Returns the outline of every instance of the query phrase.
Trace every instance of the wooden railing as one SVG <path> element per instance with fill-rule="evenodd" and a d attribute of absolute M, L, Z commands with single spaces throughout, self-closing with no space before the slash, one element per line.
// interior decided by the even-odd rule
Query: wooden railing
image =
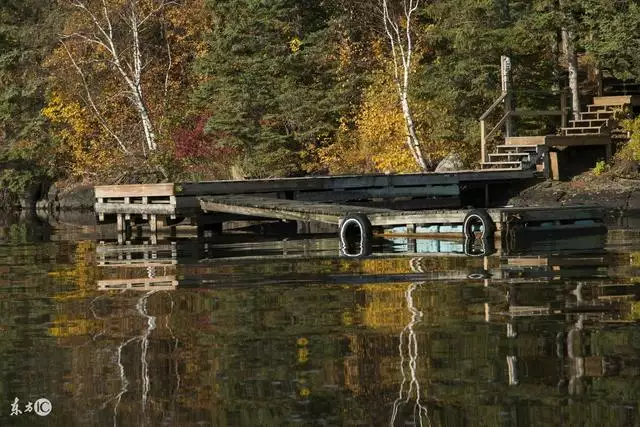
<path fill-rule="evenodd" d="M 511 132 L 510 118 L 515 117 L 554 116 L 561 116 L 561 127 L 567 127 L 567 111 L 568 111 L 566 95 L 566 90 L 560 92 L 560 100 L 561 106 L 560 110 L 523 110 L 511 109 L 511 102 L 505 102 L 505 112 L 496 125 L 487 132 L 487 119 L 494 110 L 506 100 L 509 101 L 510 91 L 503 92 L 485 112 L 479 118 L 480 123 L 481 141 L 481 162 L 488 162 L 487 143 L 506 123 L 505 137 L 512 136 Z"/>
<path fill-rule="evenodd" d="M 488 139 L 496 133 L 509 118 L 511 114 L 511 111 L 507 111 L 497 124 L 487 133 L 486 128 L 486 120 L 491 113 L 509 96 L 509 92 L 507 91 L 502 93 L 500 97 L 484 112 L 480 118 L 481 146 L 481 162 L 486 162 L 488 158 L 486 146 Z"/>

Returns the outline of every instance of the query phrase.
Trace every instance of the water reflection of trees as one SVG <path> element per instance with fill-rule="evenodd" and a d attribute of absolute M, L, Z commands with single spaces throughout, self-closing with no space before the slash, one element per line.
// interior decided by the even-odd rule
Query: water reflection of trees
<path fill-rule="evenodd" d="M 402 376 L 402 380 L 398 397 L 393 403 L 393 408 L 390 425 L 395 427 L 399 409 L 404 405 L 412 406 L 413 424 L 422 426 L 425 418 L 429 426 L 431 424 L 427 408 L 421 401 L 421 396 L 420 381 L 417 374 L 418 352 L 418 342 L 414 328 L 421 318 L 423 313 L 414 306 L 413 294 L 416 288 L 420 284 L 413 283 L 408 286 L 405 294 L 407 309 L 411 314 L 411 319 L 407 325 L 400 334 L 399 338 L 400 370 Z M 407 380 L 407 372 L 408 370 L 409 384 L 407 390 L 405 387 Z"/>
<path fill-rule="evenodd" d="M 622 420 L 629 415 L 614 404 L 613 396 L 635 409 L 640 390 L 631 380 L 637 373 L 640 335 L 632 326 L 600 327 L 600 320 L 586 319 L 574 343 L 574 357 L 584 357 L 584 373 L 579 379 L 583 391 L 566 408 L 560 403 L 569 395 L 568 349 L 562 348 L 558 357 L 558 333 L 564 343 L 577 318 L 571 315 L 512 320 L 514 333 L 508 335 L 506 322 L 498 318 L 485 322 L 485 303 L 498 308 L 510 303 L 497 291 L 484 289 L 481 283 L 380 284 L 355 286 L 324 285 L 304 286 L 223 287 L 179 290 L 172 292 L 108 292 L 91 304 L 97 295 L 90 288 L 82 295 L 62 291 L 55 311 L 64 314 L 52 324 L 59 347 L 70 354 L 69 385 L 75 406 L 76 420 L 113 424 L 114 397 L 119 395 L 117 425 L 153 425 L 172 422 L 190 426 L 202 421 L 212 425 L 355 424 L 377 425 L 391 420 L 396 400 L 396 426 L 403 420 L 427 423 L 426 408 L 432 425 L 495 425 L 520 422 L 533 425 L 554 424 L 554 416 L 586 425 Z M 520 293 L 521 300 L 540 304 L 566 297 L 568 285 L 548 283 L 542 290 L 532 288 Z M 509 385 L 507 357 L 513 356 L 519 384 Z M 78 269 L 72 280 L 91 274 Z M 594 391 L 605 397 L 596 400 L 588 398 Z M 601 361 L 601 371 L 594 370 L 596 357 Z M 395 259 L 388 267 L 400 269 Z M 321 267 L 333 271 L 334 264 Z"/>

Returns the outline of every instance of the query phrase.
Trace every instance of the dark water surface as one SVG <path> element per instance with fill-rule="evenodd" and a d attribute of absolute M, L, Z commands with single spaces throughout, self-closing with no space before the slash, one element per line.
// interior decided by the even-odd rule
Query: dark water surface
<path fill-rule="evenodd" d="M 516 256 L 465 257 L 459 254 L 413 254 L 393 253 L 406 247 L 402 239 L 386 242 L 374 257 L 363 259 L 339 258 L 337 238 L 273 240 L 239 236 L 204 242 L 181 240 L 144 247 L 140 241 L 123 247 L 92 233 L 90 229 L 37 232 L 30 226 L 15 224 L 0 230 L 0 425 L 97 426 L 294 426 L 327 425 L 400 426 L 615 426 L 640 425 L 640 232 L 612 231 L 605 237 L 531 245 Z M 50 400 L 53 411 L 44 417 L 27 411 L 26 404 L 42 398 Z M 457 251 L 458 242 L 422 242 L 417 246 L 425 251 Z"/>

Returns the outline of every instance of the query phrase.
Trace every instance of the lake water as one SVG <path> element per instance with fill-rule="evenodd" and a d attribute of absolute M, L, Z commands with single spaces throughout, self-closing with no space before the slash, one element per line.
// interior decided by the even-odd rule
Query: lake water
<path fill-rule="evenodd" d="M 171 238 L 145 247 L 143 239 L 126 247 L 87 227 L 49 230 L 18 223 L 0 229 L 0 425 L 93 426 L 296 426 L 329 425 L 394 426 L 631 426 L 640 424 L 640 232 L 611 229 L 608 235 L 542 242 L 508 256 L 500 249 L 489 257 L 467 257 L 459 253 L 459 241 L 418 241 L 416 254 L 403 253 L 410 245 L 401 238 L 376 246 L 374 256 L 362 259 L 340 258 L 336 237 L 271 239 L 247 235 L 227 236 L 205 242 Z"/>

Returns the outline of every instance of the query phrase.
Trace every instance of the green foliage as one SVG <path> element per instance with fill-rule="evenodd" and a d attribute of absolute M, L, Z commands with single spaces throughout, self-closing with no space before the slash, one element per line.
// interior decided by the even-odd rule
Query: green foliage
<path fill-rule="evenodd" d="M 599 176 L 603 174 L 606 171 L 607 167 L 606 162 L 604 161 L 598 161 L 593 169 L 593 172 L 595 176 Z"/>
<path fill-rule="evenodd" d="M 622 121 L 623 128 L 630 133 L 630 140 L 622 148 L 619 155 L 624 159 L 633 161 L 640 162 L 640 117 L 635 119 L 627 119 Z"/>
<path fill-rule="evenodd" d="M 44 123 L 39 112 L 44 105 L 44 94 L 46 90 L 47 78 L 41 67 L 41 60 L 52 47 L 55 40 L 57 14 L 55 10 L 55 1 L 14 1 L 4 1 L 0 6 L 0 187 L 7 193 L 20 193 L 34 182 L 56 173 L 57 167 L 52 145 L 47 136 Z"/>
<path fill-rule="evenodd" d="M 246 174 L 253 176 L 288 176 L 302 172 L 300 156 L 305 148 L 334 133 L 338 126 L 340 113 L 347 108 L 346 83 L 339 81 L 338 62 L 332 59 L 338 35 L 327 9 L 317 5 L 309 7 L 292 0 L 257 2 L 245 0 L 212 1 L 210 7 L 215 18 L 214 28 L 208 38 L 210 51 L 198 62 L 197 71 L 204 81 L 197 93 L 198 105 L 213 111 L 207 126 L 207 132 L 216 136 L 222 144 L 238 148 L 246 153 L 243 168 Z"/>
<path fill-rule="evenodd" d="M 391 57 L 377 2 L 270 0 L 197 0 L 174 3 L 151 18 L 142 36 L 145 72 L 141 83 L 160 149 L 151 155 L 142 151 L 140 121 L 122 93 L 122 87 L 99 50 L 85 44 L 83 37 L 67 39 L 67 45 L 84 68 L 87 85 L 104 117 L 96 119 L 81 80 L 59 43 L 58 35 L 89 30 L 87 18 L 74 7 L 64 8 L 55 0 L 5 0 L 0 6 L 0 184 L 5 191 L 19 192 L 43 177 L 72 177 L 79 180 L 140 180 L 283 176 L 329 172 L 410 171 L 415 166 L 406 146 L 403 122 L 390 67 Z M 562 27 L 572 31 L 581 69 L 591 81 L 596 68 L 624 78 L 640 77 L 640 5 L 633 1 L 588 0 L 446 0 L 421 3 L 412 23 L 414 51 L 409 99 L 424 153 L 436 161 L 453 151 L 470 165 L 478 159 L 479 141 L 478 118 L 500 93 L 499 63 L 501 54 L 511 57 L 515 107 L 519 109 L 544 110 L 559 108 L 558 91 L 567 84 L 557 35 Z M 559 123 L 557 117 L 515 118 L 516 133 L 521 136 L 554 133 Z M 621 152 L 630 159 L 640 160 L 639 124 L 628 122 L 633 139 Z M 123 46 L 129 34 L 117 8 L 130 1 L 108 3 L 113 10 L 117 42 Z M 133 154 L 122 153 L 106 126 L 114 130 Z M 200 118 L 207 118 L 200 130 Z M 123 49 L 123 59 L 131 50 Z"/>

